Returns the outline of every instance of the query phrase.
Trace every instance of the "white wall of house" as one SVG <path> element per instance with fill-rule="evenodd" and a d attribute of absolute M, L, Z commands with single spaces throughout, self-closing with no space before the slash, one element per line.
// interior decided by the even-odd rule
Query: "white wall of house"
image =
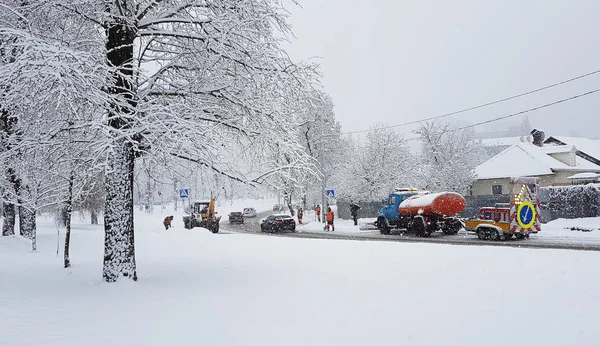
<path fill-rule="evenodd" d="M 572 152 L 551 153 L 550 156 L 560 161 L 569 166 L 575 166 L 576 164 L 576 153 L 575 151 L 571 151 Z"/>
<path fill-rule="evenodd" d="M 508 195 L 510 187 L 509 178 L 499 178 L 495 179 L 487 179 L 477 180 L 473 182 L 471 190 L 472 195 L 493 195 L 493 185 L 501 185 L 502 195 Z M 572 181 L 566 178 L 578 172 L 570 171 L 558 171 L 551 175 L 539 176 L 540 180 L 540 187 L 568 185 L 572 185 Z"/>

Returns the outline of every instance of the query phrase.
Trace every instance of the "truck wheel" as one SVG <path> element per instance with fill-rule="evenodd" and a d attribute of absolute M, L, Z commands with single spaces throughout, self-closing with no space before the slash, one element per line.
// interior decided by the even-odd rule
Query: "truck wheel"
<path fill-rule="evenodd" d="M 508 240 L 512 238 L 513 236 L 513 234 L 511 233 L 507 233 L 509 234 L 505 234 L 505 239 Z"/>
<path fill-rule="evenodd" d="M 516 240 L 517 239 L 523 239 L 524 237 L 525 236 L 521 233 L 515 233 Z"/>
<path fill-rule="evenodd" d="M 431 234 L 426 235 L 424 234 L 428 233 L 426 229 L 425 221 L 422 217 L 418 216 L 413 219 L 411 228 L 415 233 L 418 237 L 427 237 Z"/>
<path fill-rule="evenodd" d="M 490 240 L 495 241 L 500 240 L 500 236 L 499 232 L 495 229 L 491 230 L 490 231 L 489 236 Z"/>
<path fill-rule="evenodd" d="M 485 229 L 481 228 L 480 227 L 477 231 L 477 235 L 480 240 L 486 240 L 487 236 Z"/>
<path fill-rule="evenodd" d="M 390 229 L 387 225 L 385 218 L 381 217 L 377 219 L 377 224 L 381 234 L 385 235 L 389 235 L 390 233 Z"/>

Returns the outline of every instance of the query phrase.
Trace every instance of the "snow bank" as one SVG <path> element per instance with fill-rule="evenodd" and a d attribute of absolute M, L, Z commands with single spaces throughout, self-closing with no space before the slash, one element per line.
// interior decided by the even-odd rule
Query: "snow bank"
<path fill-rule="evenodd" d="M 566 238 L 596 239 L 600 240 L 600 217 L 595 217 L 591 218 L 567 219 L 560 219 L 554 220 L 546 224 L 542 225 L 542 230 L 544 235 L 553 236 L 561 236 Z"/>

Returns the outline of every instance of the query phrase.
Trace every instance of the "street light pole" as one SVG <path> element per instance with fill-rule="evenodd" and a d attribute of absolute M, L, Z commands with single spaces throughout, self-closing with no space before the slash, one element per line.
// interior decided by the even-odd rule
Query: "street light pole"
<path fill-rule="evenodd" d="M 322 141 L 321 148 L 320 163 L 322 172 L 321 187 L 322 200 L 321 207 L 321 218 L 323 223 L 325 223 L 326 213 L 325 205 L 326 191 L 326 175 L 324 165 L 324 161 L 325 147 Z"/>

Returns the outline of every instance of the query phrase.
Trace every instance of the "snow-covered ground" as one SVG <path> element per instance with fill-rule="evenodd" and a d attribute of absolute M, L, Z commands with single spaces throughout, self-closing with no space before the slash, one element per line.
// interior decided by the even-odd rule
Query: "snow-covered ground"
<path fill-rule="evenodd" d="M 541 238 L 546 237 L 551 237 L 563 239 L 566 241 L 573 240 L 600 240 L 600 217 L 593 218 L 567 219 L 558 219 L 542 225 L 542 232 L 537 236 Z"/>
<path fill-rule="evenodd" d="M 597 320 L 600 302 L 600 252 L 526 249 L 428 244 L 283 238 L 229 233 L 212 234 L 205 229 L 184 230 L 181 221 L 168 231 L 162 229 L 161 220 L 167 213 L 149 214 L 135 211 L 138 282 L 123 280 L 115 284 L 104 284 L 101 279 L 103 235 L 101 226 L 76 224 L 72 239 L 72 268 L 62 269 L 62 238 L 60 256 L 56 254 L 57 239 L 56 228 L 50 220 L 40 218 L 38 252 L 31 253 L 29 241 L 16 237 L 0 237 L 0 345 L 362 345 L 597 345 L 600 335 Z M 359 230 L 348 220 L 337 220 L 335 232 Z M 314 221 L 301 228 L 321 227 Z M 265 202 L 264 211 L 273 205 Z M 221 214 L 229 212 L 224 205 Z"/>

